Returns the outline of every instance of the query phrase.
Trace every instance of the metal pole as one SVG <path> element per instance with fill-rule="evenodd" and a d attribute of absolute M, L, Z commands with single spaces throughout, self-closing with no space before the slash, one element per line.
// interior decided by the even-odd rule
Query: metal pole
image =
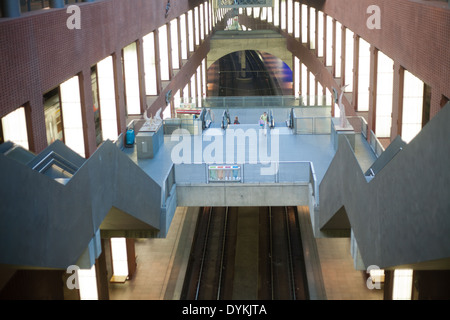
<path fill-rule="evenodd" d="M 18 17 L 21 15 L 20 4 L 20 0 L 4 0 L 1 2 L 2 16 L 4 17 L 11 18 Z"/>
<path fill-rule="evenodd" d="M 64 8 L 65 6 L 65 1 L 63 0 L 49 0 L 49 4 L 50 8 Z"/>

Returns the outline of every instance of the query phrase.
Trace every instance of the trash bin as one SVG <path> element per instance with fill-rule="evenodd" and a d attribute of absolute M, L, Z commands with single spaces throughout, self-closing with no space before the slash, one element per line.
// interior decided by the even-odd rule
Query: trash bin
<path fill-rule="evenodd" d="M 135 133 L 133 129 L 128 129 L 126 133 L 125 146 L 128 147 L 132 147 L 134 146 L 135 138 Z"/>

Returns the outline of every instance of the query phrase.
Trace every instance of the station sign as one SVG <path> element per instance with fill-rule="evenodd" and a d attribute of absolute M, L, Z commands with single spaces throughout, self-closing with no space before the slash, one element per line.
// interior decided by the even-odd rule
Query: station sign
<path fill-rule="evenodd" d="M 208 167 L 208 178 L 209 182 L 241 182 L 241 167 L 237 165 L 213 165 Z"/>

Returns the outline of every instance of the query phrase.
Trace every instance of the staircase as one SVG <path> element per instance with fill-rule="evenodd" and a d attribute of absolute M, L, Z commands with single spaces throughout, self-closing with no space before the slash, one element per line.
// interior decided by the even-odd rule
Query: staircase
<path fill-rule="evenodd" d="M 320 201 L 318 230 L 324 233 L 338 231 L 352 232 L 365 268 L 373 264 L 381 268 L 402 267 L 426 270 L 450 269 L 450 104 L 447 104 L 421 131 L 408 145 L 399 138 L 395 139 L 366 172 L 362 171 L 346 137 L 340 137 L 338 150 L 319 187 Z"/>
<path fill-rule="evenodd" d="M 90 268 L 101 251 L 101 238 L 114 236 L 147 237 L 165 236 L 165 230 L 161 231 L 161 223 L 165 224 L 165 213 L 161 187 L 111 141 L 105 141 L 89 159 L 82 158 L 60 141 L 56 141 L 38 155 L 32 153 L 10 142 L 0 145 L 0 200 L 0 264 L 11 265 L 18 267 L 49 268 L 65 269 L 70 265 L 77 265 L 81 268 Z"/>

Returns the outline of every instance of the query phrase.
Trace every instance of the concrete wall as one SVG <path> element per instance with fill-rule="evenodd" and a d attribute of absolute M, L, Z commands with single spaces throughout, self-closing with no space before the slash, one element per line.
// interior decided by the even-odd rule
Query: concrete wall
<path fill-rule="evenodd" d="M 309 201 L 309 183 L 287 184 L 241 184 L 211 183 L 205 185 L 177 186 L 177 202 L 178 206 L 270 206 L 299 206 L 308 205 Z"/>
<path fill-rule="evenodd" d="M 207 66 L 208 68 L 216 61 L 227 54 L 238 51 L 253 50 L 270 53 L 280 59 L 288 65 L 293 70 L 292 55 L 286 48 L 286 39 L 279 34 L 278 33 L 270 32 L 270 30 L 259 30 L 257 31 L 253 31 L 237 32 L 235 36 L 231 35 L 224 36 L 216 35 L 211 38 L 210 45 L 210 50 L 207 56 Z"/>
<path fill-rule="evenodd" d="M 341 136 L 338 151 L 320 185 L 319 223 L 316 227 L 321 230 L 344 229 L 352 229 L 365 266 L 378 265 L 381 269 L 397 266 L 409 266 L 418 269 L 450 269 L 450 201 L 449 185 L 450 181 L 450 172 L 446 159 L 450 159 L 450 145 L 448 141 L 450 134 L 450 103 L 445 108 L 429 122 L 419 134 L 407 145 L 368 182 L 363 173 L 347 140 Z"/>

